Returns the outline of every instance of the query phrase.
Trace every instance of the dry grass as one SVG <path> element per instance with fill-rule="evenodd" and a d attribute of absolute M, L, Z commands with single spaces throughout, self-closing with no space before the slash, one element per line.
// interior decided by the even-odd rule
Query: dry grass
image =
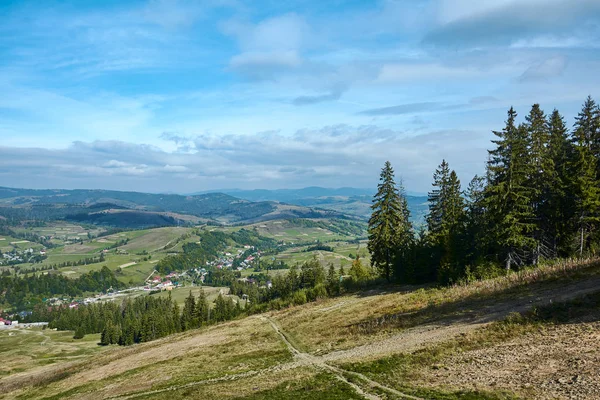
<path fill-rule="evenodd" d="M 145 398 L 233 398 L 237 397 L 266 398 L 277 396 L 284 398 L 310 398 L 310 390 L 327 386 L 318 370 L 308 368 L 300 363 L 290 367 L 291 355 L 273 329 L 258 316 L 254 316 L 125 348 L 114 347 L 103 348 L 101 354 L 91 354 L 82 359 L 60 359 L 54 365 L 38 366 L 31 370 L 15 373 L 0 380 L 0 386 L 9 393 L 0 394 L 0 398 L 41 398 L 102 399 L 118 396 L 141 395 Z M 383 344 L 385 355 L 414 351 L 395 347 L 385 348 L 385 344 L 400 340 L 405 328 L 415 327 L 405 332 L 416 342 L 430 336 L 417 334 L 419 329 L 426 332 L 432 324 L 469 327 L 466 336 L 456 336 L 457 331 L 447 330 L 455 336 L 440 335 L 437 353 L 422 352 L 420 356 L 436 362 L 462 346 L 486 340 L 490 343 L 515 335 L 531 332 L 530 328 L 514 321 L 498 330 L 473 330 L 484 323 L 463 320 L 473 315 L 480 316 L 494 310 L 509 313 L 521 305 L 532 307 L 530 300 L 555 292 L 558 287 L 564 293 L 575 287 L 582 290 L 600 284 L 600 265 L 596 259 L 582 262 L 566 261 L 485 281 L 445 288 L 421 288 L 401 287 L 376 290 L 321 301 L 272 313 L 285 332 L 285 337 L 298 349 L 318 354 L 328 353 L 324 360 L 338 350 L 356 351 L 360 345 L 374 346 Z M 35 353 L 33 347 L 24 347 L 22 351 L 29 354 Z M 331 394 L 341 388 L 332 383 Z M 361 361 L 384 355 L 379 353 L 372 357 L 362 357 Z M 330 362 L 353 359 L 341 357 Z M 453 399 L 459 397 L 434 397 Z"/>
<path fill-rule="evenodd" d="M 289 355 L 285 347 L 268 325 L 256 318 L 244 319 L 168 337 L 152 342 L 124 348 L 113 347 L 107 354 L 93 359 L 91 363 L 61 366 L 29 376 L 29 380 L 18 379 L 8 383 L 13 391 L 9 399 L 18 394 L 23 398 L 34 398 L 52 396 L 59 398 L 79 398 L 102 399 L 111 396 L 183 385 L 198 381 L 243 373 L 250 371 L 259 371 L 289 359 Z M 35 381 L 39 384 L 31 385 Z"/>
<path fill-rule="evenodd" d="M 552 292 L 552 288 L 558 288 L 569 282 L 586 282 L 586 276 L 600 275 L 600 263 L 596 258 L 582 261 L 566 260 L 543 266 L 533 270 L 527 270 L 488 280 L 439 288 L 421 288 L 401 287 L 393 291 L 384 291 L 378 290 L 330 299 L 300 307 L 295 307 L 275 313 L 274 317 L 279 320 L 283 328 L 296 338 L 302 348 L 317 353 L 349 348 L 385 338 L 401 329 L 453 318 L 470 318 L 494 305 L 501 306 L 504 301 L 507 308 L 515 307 L 515 301 L 523 306 L 528 306 L 539 297 L 537 291 Z"/>

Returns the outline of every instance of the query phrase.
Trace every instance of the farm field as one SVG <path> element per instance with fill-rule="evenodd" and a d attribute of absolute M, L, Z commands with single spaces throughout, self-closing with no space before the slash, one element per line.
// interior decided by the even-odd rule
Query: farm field
<path fill-rule="evenodd" d="M 277 220 L 242 226 L 246 229 L 251 229 L 257 231 L 260 235 L 272 238 L 287 243 L 306 243 L 319 241 L 324 242 L 353 239 L 357 236 L 364 236 L 366 233 L 366 225 L 354 221 L 354 230 L 357 230 L 359 226 L 363 232 L 354 232 L 344 231 L 344 227 L 335 222 L 335 220 L 311 219 L 306 220 Z M 242 227 L 229 227 L 225 228 L 217 228 L 229 232 L 241 229 Z"/>
<path fill-rule="evenodd" d="M 594 261 L 577 264 L 561 264 L 468 285 L 444 288 L 384 287 L 244 318 L 128 347 L 111 346 L 92 352 L 83 338 L 82 356 L 74 361 L 62 359 L 51 365 L 36 364 L 24 371 L 10 371 L 0 378 L 1 398 L 112 399 L 144 398 L 197 399 L 213 398 L 260 399 L 404 399 L 483 400 L 593 398 L 600 388 L 597 371 L 600 366 L 600 351 L 597 346 L 600 312 L 600 262 Z M 27 346 L 23 357 L 31 357 L 37 346 Z"/>

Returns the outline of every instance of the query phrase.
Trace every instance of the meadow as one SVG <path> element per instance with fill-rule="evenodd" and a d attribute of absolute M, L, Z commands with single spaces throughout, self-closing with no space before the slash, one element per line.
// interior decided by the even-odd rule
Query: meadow
<path fill-rule="evenodd" d="M 5 389 L 0 398 L 13 399 L 99 399 L 162 398 L 327 399 L 492 399 L 499 400 L 539 398 L 563 398 L 567 390 L 588 399 L 600 386 L 600 382 L 594 373 L 600 364 L 596 338 L 600 317 L 600 261 L 589 260 L 581 262 L 566 261 L 497 278 L 444 288 L 403 286 L 390 286 L 348 294 L 282 310 L 243 318 L 128 347 L 98 347 L 96 334 L 77 341 L 67 332 L 42 331 L 20 332 L 18 336 L 2 337 L 0 344 L 12 360 L 4 367 L 0 385 Z M 578 375 L 583 380 L 573 381 L 562 377 Z M 204 288 L 212 296 L 219 288 Z M 547 367 L 557 362 L 561 369 Z M 492 353 L 494 364 L 486 362 Z"/>

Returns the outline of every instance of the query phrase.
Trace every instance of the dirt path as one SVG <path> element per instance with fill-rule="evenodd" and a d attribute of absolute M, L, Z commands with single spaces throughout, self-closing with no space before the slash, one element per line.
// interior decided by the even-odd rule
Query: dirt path
<path fill-rule="evenodd" d="M 264 369 L 256 370 L 209 379 L 196 381 L 155 390 L 130 392 L 112 398 L 127 399 L 167 392 L 202 385 L 236 380 L 304 367 L 310 367 L 331 373 L 338 379 L 350 386 L 362 397 L 369 400 L 382 399 L 378 395 L 371 393 L 375 388 L 394 397 L 416 400 L 422 400 L 417 397 L 411 396 L 372 380 L 365 375 L 343 369 L 336 365 L 339 362 L 372 360 L 394 354 L 411 352 L 427 346 L 449 340 L 459 335 L 476 330 L 488 324 L 505 318 L 513 312 L 523 312 L 540 305 L 568 300 L 598 291 L 600 287 L 600 276 L 588 276 L 583 279 L 561 282 L 559 291 L 557 285 L 536 287 L 532 284 L 532 289 L 521 292 L 511 292 L 488 299 L 477 299 L 456 305 L 457 313 L 442 310 L 438 319 L 434 308 L 432 317 L 424 324 L 403 330 L 388 338 L 348 349 L 334 351 L 323 355 L 316 355 L 299 350 L 289 339 L 290 335 L 283 331 L 277 321 L 265 314 L 252 317 L 269 324 L 293 356 L 293 360 Z M 161 362 L 177 356 L 183 356 L 192 348 L 220 343 L 225 340 L 216 333 L 202 337 L 190 336 L 180 341 L 171 343 L 168 338 L 162 339 L 147 346 L 139 347 L 132 353 L 122 354 L 120 358 L 92 370 L 80 370 L 64 380 L 78 383 L 94 381 L 123 372 L 150 361 Z M 335 304 L 330 309 L 335 309 L 344 306 Z M 12 377 L 8 380 L 22 377 Z"/>
<path fill-rule="evenodd" d="M 449 340 L 459 335 L 470 332 L 483 327 L 490 323 L 504 319 L 511 313 L 528 311 L 534 307 L 555 302 L 562 302 L 596 292 L 600 289 L 600 277 L 592 277 L 585 280 L 563 285 L 558 293 L 554 288 L 547 288 L 534 291 L 527 296 L 486 302 L 491 304 L 471 312 L 465 312 L 456 317 L 441 318 L 428 324 L 406 329 L 399 333 L 383 340 L 344 350 L 333 351 L 322 356 L 325 362 L 365 360 L 373 359 L 402 352 L 412 352 L 433 344 Z"/>
<path fill-rule="evenodd" d="M 390 388 L 370 379 L 364 375 L 356 372 L 347 371 L 337 367 L 327 364 L 323 357 L 315 356 L 311 354 L 302 352 L 293 345 L 287 338 L 285 334 L 274 320 L 268 317 L 264 316 L 261 318 L 269 322 L 272 327 L 293 355 L 295 359 L 302 361 L 301 365 L 310 365 L 323 370 L 327 370 L 333 373 L 338 379 L 351 386 L 358 394 L 367 399 L 372 400 L 380 399 L 380 397 L 366 392 L 359 386 L 352 382 L 348 381 L 344 374 L 351 375 L 365 382 L 372 387 L 376 387 L 382 390 L 402 398 L 417 400 L 424 400 L 417 397 L 405 394 L 394 389 Z"/>
<path fill-rule="evenodd" d="M 138 264 L 135 262 L 128 262 L 130 263 L 126 263 L 119 266 L 118 268 L 124 268 Z"/>

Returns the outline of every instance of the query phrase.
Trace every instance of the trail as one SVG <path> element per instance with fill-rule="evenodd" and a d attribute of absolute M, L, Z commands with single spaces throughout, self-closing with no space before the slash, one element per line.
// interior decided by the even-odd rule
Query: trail
<path fill-rule="evenodd" d="M 310 367 L 329 372 L 337 378 L 351 387 L 362 397 L 369 400 L 382 398 L 366 391 L 376 388 L 398 398 L 421 400 L 420 398 L 406 394 L 375 381 L 362 374 L 347 370 L 331 364 L 342 362 L 374 359 L 399 353 L 406 353 L 449 340 L 459 335 L 470 332 L 502 319 L 515 312 L 523 312 L 539 305 L 569 300 L 598 291 L 600 287 L 600 276 L 586 276 L 582 279 L 561 282 L 560 288 L 555 284 L 533 288 L 523 293 L 508 293 L 495 297 L 484 299 L 476 298 L 472 301 L 456 304 L 458 314 L 450 314 L 445 310 L 437 316 L 428 317 L 424 324 L 402 330 L 387 338 L 348 349 L 334 351 L 323 355 L 315 355 L 304 352 L 295 345 L 293 339 L 279 326 L 278 322 L 265 314 L 251 317 L 259 319 L 269 324 L 293 357 L 291 361 L 278 364 L 268 368 L 186 383 L 153 390 L 144 390 L 116 395 L 110 399 L 130 399 L 203 385 L 238 380 L 304 367 Z M 98 380 L 99 375 L 111 376 L 116 374 L 115 370 L 124 372 L 132 367 L 129 361 L 126 366 L 122 360 L 117 360 L 92 371 L 86 371 L 90 376 L 88 380 Z M 162 354 L 177 351 L 184 355 L 189 349 L 185 342 L 156 344 L 156 351 Z M 327 311 L 335 310 L 343 307 L 344 303 L 332 305 Z M 139 354 L 140 362 L 147 362 L 147 354 Z M 185 341 L 194 341 L 195 337 L 188 337 Z M 81 373 L 73 378 L 79 378 Z"/>
<path fill-rule="evenodd" d="M 309 365 L 323 370 L 327 370 L 331 372 L 340 380 L 351 386 L 358 394 L 367 399 L 372 400 L 380 399 L 380 397 L 366 392 L 357 385 L 347 379 L 344 374 L 354 376 L 367 383 L 372 387 L 376 387 L 387 392 L 402 398 L 417 400 L 423 400 L 423 399 L 403 393 L 395 389 L 386 386 L 374 381 L 362 374 L 356 372 L 344 370 L 326 363 L 323 357 L 313 355 L 308 353 L 302 352 L 293 345 L 288 339 L 282 330 L 274 320 L 266 316 L 260 318 L 269 322 L 272 327 L 284 343 L 294 358 L 299 360 L 304 361 L 303 365 Z"/>

